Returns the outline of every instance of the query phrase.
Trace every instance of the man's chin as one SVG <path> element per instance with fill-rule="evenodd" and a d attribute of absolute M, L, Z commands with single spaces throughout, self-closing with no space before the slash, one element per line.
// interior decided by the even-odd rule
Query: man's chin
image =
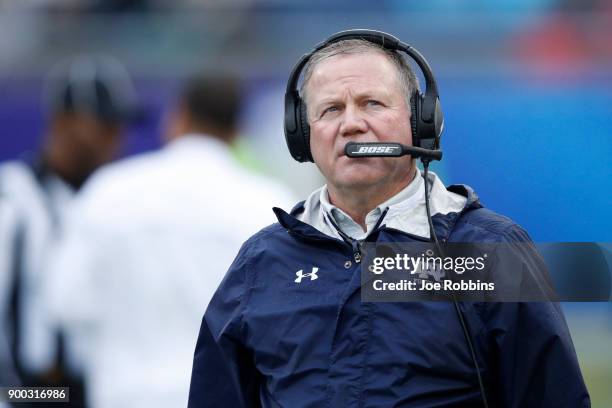
<path fill-rule="evenodd" d="M 388 173 L 390 167 L 379 158 L 350 158 L 343 155 L 336 163 L 334 170 L 338 178 L 351 179 L 369 179 L 381 176 Z"/>
<path fill-rule="evenodd" d="M 326 177 L 328 184 L 332 184 L 338 188 L 343 190 L 354 189 L 366 189 L 391 182 L 398 182 L 395 177 L 403 178 L 408 176 L 402 172 L 398 172 L 397 168 L 390 166 L 385 166 L 382 162 L 375 159 L 354 159 L 342 158 L 342 161 L 336 163 L 341 164 L 335 167 L 333 177 Z M 351 160 L 351 162 L 344 162 L 344 160 Z"/>
<path fill-rule="evenodd" d="M 380 175 L 367 174 L 352 172 L 352 174 L 347 174 L 339 177 L 334 180 L 334 184 L 340 188 L 345 189 L 364 189 L 376 185 L 384 180 L 384 176 Z"/>

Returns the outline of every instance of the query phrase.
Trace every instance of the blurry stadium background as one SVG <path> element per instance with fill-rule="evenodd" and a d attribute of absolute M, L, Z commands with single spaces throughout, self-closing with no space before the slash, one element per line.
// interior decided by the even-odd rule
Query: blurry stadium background
<path fill-rule="evenodd" d="M 146 103 L 147 115 L 144 121 L 131 129 L 125 156 L 159 147 L 159 127 L 182 79 L 195 72 L 235 71 L 247 80 L 241 138 L 235 153 L 251 168 L 279 178 L 302 197 L 322 182 L 313 165 L 299 165 L 290 159 L 282 134 L 283 96 L 288 72 L 299 56 L 333 32 L 349 28 L 374 28 L 392 33 L 421 50 L 432 65 L 438 79 L 447 125 L 442 143 L 446 158 L 434 168 L 447 183 L 471 184 L 489 208 L 509 216 L 525 227 L 536 242 L 612 241 L 612 196 L 610 192 L 612 143 L 612 2 L 608 0 L 432 0 L 425 2 L 393 0 L 370 1 L 358 0 L 325 1 L 321 0 L 133 0 L 0 0 L 0 160 L 13 159 L 37 148 L 44 125 L 41 90 L 45 74 L 58 59 L 76 54 L 96 52 L 114 55 L 125 64 L 137 83 L 139 94 Z M 612 407 L 612 308 L 609 303 L 564 303 L 564 307 L 594 407 Z"/>

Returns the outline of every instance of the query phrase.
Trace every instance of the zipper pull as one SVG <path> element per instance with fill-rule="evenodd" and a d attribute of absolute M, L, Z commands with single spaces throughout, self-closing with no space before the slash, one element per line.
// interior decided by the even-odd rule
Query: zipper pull
<path fill-rule="evenodd" d="M 362 258 L 362 256 L 360 246 L 360 242 L 357 240 L 353 240 L 352 242 L 353 254 L 355 262 L 358 264 L 361 262 Z"/>

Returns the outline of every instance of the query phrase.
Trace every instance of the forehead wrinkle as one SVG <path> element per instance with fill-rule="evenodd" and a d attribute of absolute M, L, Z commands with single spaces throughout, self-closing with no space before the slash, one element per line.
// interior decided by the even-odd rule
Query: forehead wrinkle
<path fill-rule="evenodd" d="M 323 95 L 317 100 L 314 101 L 316 105 L 324 105 L 328 103 L 339 102 L 343 102 L 348 99 L 352 99 L 361 100 L 370 98 L 374 97 L 378 98 L 383 97 L 389 97 L 390 93 L 380 89 L 376 90 L 366 89 L 352 89 L 348 87 L 338 92 L 331 90 Z"/>
<path fill-rule="evenodd" d="M 392 90 L 396 89 L 401 92 L 400 85 L 396 83 L 399 79 L 395 70 L 391 63 L 387 61 L 384 55 L 380 55 L 383 59 L 379 59 L 385 63 L 375 66 L 371 75 L 355 70 L 361 68 L 350 65 L 344 68 L 349 72 L 334 72 L 330 73 L 328 69 L 330 63 L 334 62 L 338 64 L 347 64 L 346 60 L 352 57 L 361 56 L 365 54 L 355 54 L 339 55 L 333 56 L 319 63 L 313 72 L 308 82 L 308 86 L 307 99 L 311 99 L 313 86 L 319 88 L 317 93 L 323 92 L 327 94 L 336 92 L 338 88 L 346 87 L 355 89 L 362 94 L 380 94 L 391 95 Z M 395 79 L 389 83 L 388 78 Z M 377 53 L 372 56 L 376 58 Z"/>
<path fill-rule="evenodd" d="M 369 78 L 365 78 L 355 75 L 348 75 L 342 78 L 319 81 L 313 81 L 321 87 L 316 92 L 317 96 L 316 101 L 320 103 L 330 100 L 345 99 L 349 96 L 359 99 L 368 96 L 391 96 L 392 92 L 387 86 L 381 86 L 380 82 Z"/>

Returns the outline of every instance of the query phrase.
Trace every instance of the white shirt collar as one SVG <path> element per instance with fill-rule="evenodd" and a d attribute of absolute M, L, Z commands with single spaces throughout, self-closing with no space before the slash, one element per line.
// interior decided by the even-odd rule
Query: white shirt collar
<path fill-rule="evenodd" d="M 367 231 L 363 231 L 361 227 L 344 212 L 330 203 L 326 185 L 313 192 L 306 201 L 304 211 L 297 217 L 302 221 L 312 226 L 324 234 L 336 238 L 341 238 L 335 227 L 326 218 L 325 214 L 330 214 L 343 232 L 355 239 L 363 239 L 368 235 L 376 224 L 383 211 L 388 208 L 383 224 L 389 228 L 393 228 L 414 235 L 429 238 L 429 226 L 426 213 L 424 194 L 424 183 L 422 173 L 417 168 L 417 175 L 407 187 L 368 213 L 366 220 Z M 459 212 L 464 208 L 467 198 L 448 191 L 435 173 L 429 171 L 430 201 L 430 208 L 432 216 L 436 214 L 447 214 L 453 212 Z"/>
<path fill-rule="evenodd" d="M 332 217 L 340 229 L 349 236 L 355 239 L 363 239 L 372 232 L 382 214 L 386 209 L 398 204 L 411 202 L 414 203 L 416 199 L 416 194 L 423 184 L 423 180 L 418 169 L 416 169 L 416 174 L 412 181 L 402 190 L 372 210 L 365 217 L 366 231 L 346 213 L 341 209 L 332 204 L 329 199 L 329 193 L 326 184 L 321 188 L 319 197 L 322 211 Z M 334 225 L 329 225 L 331 228 L 335 229 Z M 329 220 L 325 219 L 328 224 Z"/>

